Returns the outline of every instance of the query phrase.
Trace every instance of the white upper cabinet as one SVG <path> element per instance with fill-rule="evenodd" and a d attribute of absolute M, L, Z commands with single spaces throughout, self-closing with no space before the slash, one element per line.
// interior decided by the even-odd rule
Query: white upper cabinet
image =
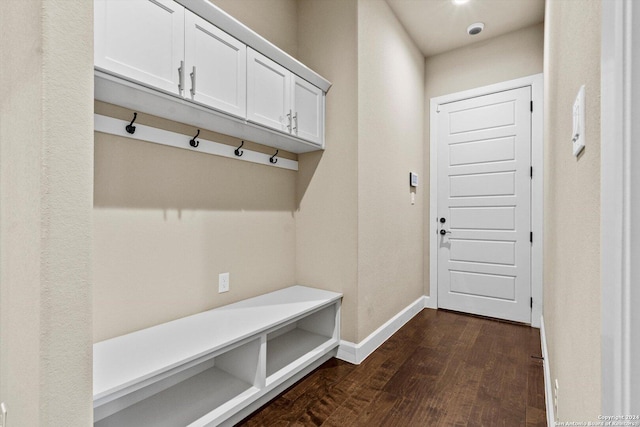
<path fill-rule="evenodd" d="M 247 86 L 247 120 L 287 133 L 291 133 L 292 125 L 291 96 L 291 72 L 278 64 L 248 47 Z"/>
<path fill-rule="evenodd" d="M 227 14 L 207 0 L 94 0 L 95 50 L 95 99 L 150 114 L 296 153 L 319 150 L 324 147 L 324 123 L 325 93 L 332 86 L 329 82 Z"/>
<path fill-rule="evenodd" d="M 298 137 L 322 146 L 324 136 L 324 93 L 320 89 L 301 78 L 294 75 L 292 80 L 293 84 L 293 101 L 292 105 L 293 117 L 293 124 L 292 133 Z"/>
<path fill-rule="evenodd" d="M 132 0 L 128 1 L 96 0 L 94 5 L 95 45 L 95 66 L 155 88 L 178 94 L 180 81 L 179 68 L 184 57 L 184 8 L 171 0 Z"/>
<path fill-rule="evenodd" d="M 247 120 L 287 133 L 318 145 L 323 145 L 324 117 L 324 95 L 323 91 L 252 49 L 248 48 L 248 63 Z"/>
<path fill-rule="evenodd" d="M 185 14 L 185 58 L 187 82 L 185 96 L 195 101 L 243 118 L 246 112 L 246 45 L 237 40 L 200 17 L 187 10 Z"/>

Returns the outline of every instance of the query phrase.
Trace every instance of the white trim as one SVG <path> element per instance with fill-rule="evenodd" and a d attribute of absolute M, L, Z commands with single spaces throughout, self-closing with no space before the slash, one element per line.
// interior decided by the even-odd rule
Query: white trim
<path fill-rule="evenodd" d="M 640 248 L 640 231 L 638 222 L 640 179 L 637 170 L 640 154 L 636 147 L 640 134 L 640 126 L 636 118 L 640 112 L 640 85 L 633 75 L 640 66 L 638 53 L 640 38 L 640 11 L 633 0 L 622 0 L 602 3 L 601 60 L 601 237 L 600 247 L 601 259 L 602 324 L 601 353 L 602 404 L 601 413 L 605 415 L 637 414 L 640 410 L 640 349 L 638 340 L 633 340 L 640 332 L 640 323 L 637 310 L 631 310 L 640 304 L 640 292 L 637 285 L 640 281 L 640 268 L 637 264 Z"/>
<path fill-rule="evenodd" d="M 437 305 L 435 303 L 435 299 L 434 299 L 429 296 L 424 296 L 424 308 L 433 309 L 437 309 Z"/>
<path fill-rule="evenodd" d="M 550 427 L 555 427 L 555 416 L 553 400 L 553 388 L 552 384 L 549 364 L 548 349 L 543 317 L 541 314 L 540 319 L 540 334 L 543 362 L 545 393 L 545 400 L 547 419 L 547 425 Z"/>
<path fill-rule="evenodd" d="M 155 143 L 202 153 L 210 154 L 274 167 L 297 171 L 298 167 L 298 161 L 277 157 L 277 164 L 271 164 L 269 160 L 271 156 L 266 154 L 241 148 L 244 153 L 240 158 L 233 153 L 236 147 L 204 139 L 196 138 L 200 143 L 197 148 L 190 147 L 189 142 L 194 136 L 186 135 L 139 124 L 135 124 L 136 129 L 134 134 L 130 134 L 126 132 L 125 127 L 129 122 L 106 116 L 94 114 L 94 130 L 98 132 L 106 133 L 123 137 Z"/>
<path fill-rule="evenodd" d="M 543 192 L 544 188 L 543 177 L 543 81 L 543 74 L 534 75 L 434 98 L 430 99 L 430 194 L 429 229 L 436 233 L 437 229 L 437 119 L 439 105 L 493 93 L 529 86 L 531 87 L 533 106 L 532 122 L 531 159 L 534 172 L 531 195 L 531 217 L 533 236 L 531 259 L 531 295 L 533 299 L 533 306 L 531 314 L 531 326 L 540 327 L 539 320 L 542 314 L 543 296 L 543 244 L 544 240 L 543 231 Z M 437 307 L 438 292 L 437 287 L 437 239 L 430 238 L 430 294 L 432 307 Z"/>
<path fill-rule="evenodd" d="M 426 297 L 422 296 L 409 305 L 372 333 L 360 343 L 356 344 L 352 342 L 341 340 L 338 350 L 337 358 L 353 364 L 359 364 L 363 361 L 388 339 L 417 314 L 425 308 Z"/>

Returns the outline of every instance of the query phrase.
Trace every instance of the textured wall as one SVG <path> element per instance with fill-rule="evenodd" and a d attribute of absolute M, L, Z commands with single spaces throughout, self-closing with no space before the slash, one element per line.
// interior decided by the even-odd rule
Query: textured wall
<path fill-rule="evenodd" d="M 297 0 L 210 0 L 210 1 L 278 47 L 296 58 L 298 51 L 297 26 Z"/>
<path fill-rule="evenodd" d="M 104 134 L 96 133 L 95 151 L 94 262 L 94 338 L 95 342 L 295 284 L 295 223 L 294 218 L 297 172 L 223 158 Z M 288 53 L 295 55 L 297 50 L 297 4 L 295 0 L 217 0 L 213 3 Z M 176 132 L 190 134 L 194 127 L 142 114 L 137 122 Z M 131 111 L 108 104 L 96 103 L 96 113 L 124 119 L 131 117 Z M 241 140 L 203 130 L 202 138 L 238 146 Z M 218 274 L 230 272 L 230 292 L 218 294 Z M 248 142 L 244 147 L 264 152 L 268 148 Z M 280 152 L 281 156 L 296 159 L 291 153 Z"/>
<path fill-rule="evenodd" d="M 357 341 L 358 298 L 357 281 L 357 185 L 358 179 L 357 160 L 358 150 L 357 47 L 357 0 L 318 0 L 299 2 L 299 59 L 308 66 L 331 81 L 333 85 L 326 97 L 326 151 L 300 155 L 297 189 L 296 234 L 296 278 L 298 283 L 338 291 L 344 294 L 342 309 L 342 338 L 351 341 Z"/>
<path fill-rule="evenodd" d="M 601 399 L 600 331 L 601 327 L 600 304 L 600 30 L 601 1 L 597 0 L 573 1 L 549 0 L 546 8 L 545 99 L 545 188 L 544 317 L 549 352 L 552 381 L 559 379 L 558 417 L 563 421 L 595 421 L 600 413 Z M 586 148 L 578 158 L 573 156 L 570 140 L 572 129 L 572 106 L 581 84 L 586 85 Z"/>
<path fill-rule="evenodd" d="M 543 72 L 544 24 L 539 24 L 462 48 L 427 58 L 425 62 L 425 98 L 427 106 L 425 110 L 425 145 L 429 146 L 430 119 L 429 104 L 431 98 L 527 76 Z M 430 289 L 429 276 L 429 217 L 425 215 L 424 237 L 425 241 L 425 294 L 429 294 Z M 429 150 L 425 149 L 424 184 L 428 189 L 429 163 Z M 424 195 L 428 199 L 430 195 Z"/>
<path fill-rule="evenodd" d="M 93 76 L 92 36 L 93 28 L 93 3 L 85 1 L 0 1 L 0 50 L 3 56 L 0 66 L 0 253 L 0 400 L 7 403 L 10 426 L 87 426 L 92 424 L 91 276 L 91 233 L 93 122 L 92 118 Z"/>
<path fill-rule="evenodd" d="M 358 277 L 359 312 L 358 342 L 364 338 L 423 294 L 423 221 L 425 202 L 425 175 L 423 171 L 424 143 L 423 135 L 424 105 L 424 58 L 384 0 L 359 0 L 358 5 Z M 416 191 L 409 186 L 409 171 L 419 174 L 422 181 Z M 415 191 L 415 205 L 411 204 L 411 191 Z"/>
<path fill-rule="evenodd" d="M 129 139 L 101 133 L 95 133 L 94 235 L 94 340 L 98 341 L 295 284 L 295 226 L 294 221 L 296 172 Z M 140 113 L 137 122 L 185 134 L 192 134 L 192 127 Z M 131 116 L 131 111 L 97 102 L 95 112 L 124 119 Z M 238 145 L 240 140 L 202 130 L 201 138 Z M 230 272 L 230 292 L 218 294 L 218 274 Z M 265 149 L 252 143 L 250 149 Z M 283 156 L 295 158 L 292 154 L 282 152 Z"/>

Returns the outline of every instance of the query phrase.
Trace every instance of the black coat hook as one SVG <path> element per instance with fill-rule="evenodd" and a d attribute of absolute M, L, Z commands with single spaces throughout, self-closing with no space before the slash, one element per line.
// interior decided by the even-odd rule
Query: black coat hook
<path fill-rule="evenodd" d="M 242 141 L 240 146 L 234 150 L 235 155 L 239 157 L 241 157 L 244 153 L 245 152 L 240 150 L 243 146 L 244 145 L 244 141 Z"/>
<path fill-rule="evenodd" d="M 277 162 L 279 160 L 274 158 L 278 155 L 279 150 L 276 150 L 276 153 L 272 156 L 271 156 L 269 160 L 271 162 L 269 163 L 276 164 Z"/>
<path fill-rule="evenodd" d="M 137 113 L 135 111 L 134 114 L 132 121 L 131 120 L 130 124 L 125 126 L 125 130 L 130 134 L 134 134 L 136 129 L 136 127 L 132 125 L 135 121 L 137 117 Z"/>
<path fill-rule="evenodd" d="M 195 139 L 199 136 L 200 130 L 198 129 L 197 133 L 189 142 L 192 147 L 198 147 L 199 143 L 200 142 Z"/>

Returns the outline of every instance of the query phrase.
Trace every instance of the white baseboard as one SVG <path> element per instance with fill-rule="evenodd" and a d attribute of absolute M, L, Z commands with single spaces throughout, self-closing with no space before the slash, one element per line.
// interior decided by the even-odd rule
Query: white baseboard
<path fill-rule="evenodd" d="M 427 306 L 429 297 L 422 296 L 401 311 L 358 344 L 342 340 L 338 349 L 337 358 L 353 364 L 359 364 L 363 361 L 381 345 L 410 320 Z"/>
<path fill-rule="evenodd" d="M 436 299 L 429 296 L 424 296 L 424 307 L 426 308 L 435 309 L 439 308 L 437 306 Z"/>
<path fill-rule="evenodd" d="M 553 399 L 553 388 L 551 378 L 549 363 L 548 351 L 544 321 L 542 314 L 540 317 L 540 331 L 541 345 L 543 361 L 545 392 L 545 399 L 547 418 L 547 425 L 550 427 L 555 427 L 555 417 Z"/>

